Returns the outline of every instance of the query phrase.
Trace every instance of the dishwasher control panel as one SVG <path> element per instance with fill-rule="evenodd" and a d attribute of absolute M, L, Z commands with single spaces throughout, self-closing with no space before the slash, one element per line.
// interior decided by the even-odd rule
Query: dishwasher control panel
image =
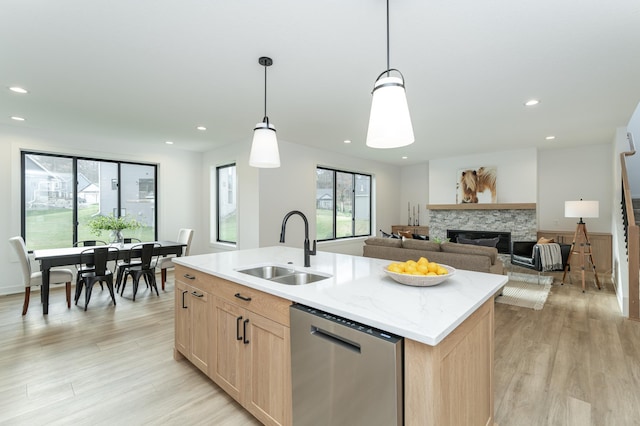
<path fill-rule="evenodd" d="M 300 304 L 293 304 L 290 308 L 299 310 L 309 314 L 351 329 L 365 333 L 371 336 L 375 337 L 394 343 L 402 340 L 402 337 L 355 321 L 328 313 L 321 310 Z"/>

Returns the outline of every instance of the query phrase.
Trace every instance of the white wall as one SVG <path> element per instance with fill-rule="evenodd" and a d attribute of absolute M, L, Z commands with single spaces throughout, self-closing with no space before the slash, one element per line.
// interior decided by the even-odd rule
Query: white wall
<path fill-rule="evenodd" d="M 542 230 L 575 230 L 577 219 L 564 217 L 564 201 L 579 200 L 599 200 L 599 218 L 590 218 L 585 220 L 589 232 L 599 232 L 612 233 L 611 218 L 613 203 L 612 160 L 612 143 L 557 150 L 544 150 L 538 152 L 538 227 Z"/>
<path fill-rule="evenodd" d="M 498 152 L 431 160 L 429 164 L 429 204 L 456 204 L 456 184 L 459 179 L 458 171 L 462 169 L 469 169 L 481 166 L 495 166 L 497 170 L 497 203 L 535 203 L 537 195 L 537 182 L 535 178 L 537 171 L 537 151 L 533 149 Z"/>
<path fill-rule="evenodd" d="M 315 219 L 316 167 L 323 166 L 342 170 L 372 174 L 374 178 L 374 193 L 376 209 L 373 213 L 374 231 L 379 228 L 388 229 L 399 220 L 397 207 L 400 202 L 400 168 L 358 158 L 338 155 L 329 151 L 324 151 L 280 140 L 279 145 L 281 167 L 273 169 L 256 169 L 248 166 L 249 140 L 207 152 L 204 158 L 203 170 L 207 170 L 217 164 L 230 160 L 236 160 L 240 192 L 244 192 L 247 199 L 243 202 L 239 202 L 239 229 L 242 234 L 239 238 L 238 248 L 242 249 L 278 245 L 282 220 L 288 211 L 298 210 L 305 214 L 309 223 L 310 240 L 315 239 L 316 223 Z M 362 255 L 362 238 L 357 238 L 319 244 L 317 250 Z M 300 217 L 292 216 L 287 223 L 285 246 L 302 248 L 304 239 L 304 224 Z M 214 252 L 229 249 L 213 242 L 210 246 L 210 251 Z M 209 184 L 205 196 L 209 201 L 211 192 Z M 252 238 L 244 237 L 247 229 L 251 230 Z"/>
<path fill-rule="evenodd" d="M 419 205 L 419 225 L 427 225 L 429 220 L 427 205 L 429 202 L 429 163 L 415 165 L 402 167 L 401 172 L 402 188 L 399 209 L 399 215 L 400 221 L 395 224 L 402 225 L 408 225 L 409 205 L 411 206 L 411 212 L 412 224 L 414 224 L 414 215 L 413 211 L 415 206 L 417 217 Z M 386 232 L 390 232 L 390 228 L 383 228 Z"/>
<path fill-rule="evenodd" d="M 194 228 L 193 254 L 204 252 L 206 239 L 202 234 L 202 200 L 199 196 L 201 192 L 201 165 L 200 156 L 196 153 L 184 151 L 160 142 L 155 150 L 142 149 L 127 141 L 113 140 L 103 136 L 55 135 L 49 132 L 43 133 L 27 128 L 17 128 L 0 126 L 0 178 L 2 182 L 0 193 L 5 201 L 0 208 L 0 222 L 4 224 L 0 230 L 0 240 L 7 241 L 11 236 L 20 235 L 20 181 L 20 149 L 81 156 L 158 164 L 158 238 L 172 240 L 177 237 L 178 229 L 182 227 Z M 8 243 L 0 244 L 0 267 L 4 272 L 0 277 L 0 294 L 23 292 L 17 259 Z"/>
<path fill-rule="evenodd" d="M 630 182 L 632 197 L 635 198 L 640 198 L 640 152 L 637 152 L 635 155 L 627 157 L 627 171 Z M 626 131 L 631 132 L 636 149 L 640 151 L 640 103 L 639 103 L 627 126 Z M 624 151 L 629 151 L 629 144 L 623 141 Z"/>

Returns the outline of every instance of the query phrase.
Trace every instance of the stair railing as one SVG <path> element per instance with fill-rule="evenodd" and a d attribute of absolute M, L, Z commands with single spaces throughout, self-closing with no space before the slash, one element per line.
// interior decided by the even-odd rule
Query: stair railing
<path fill-rule="evenodd" d="M 632 133 L 627 133 L 627 137 L 630 146 L 630 150 L 620 154 L 621 163 L 622 191 L 622 204 L 623 220 L 627 245 L 628 263 L 629 291 L 629 318 L 635 320 L 640 320 L 640 227 L 636 225 L 629 179 L 628 178 L 626 163 L 626 157 L 636 154 Z"/>

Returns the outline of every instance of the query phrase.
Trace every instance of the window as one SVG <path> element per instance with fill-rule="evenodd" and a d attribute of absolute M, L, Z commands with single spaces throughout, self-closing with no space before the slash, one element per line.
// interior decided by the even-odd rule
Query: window
<path fill-rule="evenodd" d="M 232 243 L 237 243 L 237 203 L 236 164 L 231 164 L 227 165 L 216 167 L 217 185 L 217 236 L 216 240 L 219 242 Z"/>
<path fill-rule="evenodd" d="M 98 215 L 128 215 L 142 223 L 142 227 L 135 230 L 124 230 L 125 237 L 133 237 L 146 241 L 153 241 L 157 239 L 156 228 L 156 166 L 149 165 L 30 152 L 21 152 L 22 190 L 22 224 L 23 234 L 29 250 L 72 246 L 74 242 L 89 239 L 100 239 L 109 242 L 111 238 L 108 231 L 104 231 L 98 236 L 91 233 L 88 224 L 91 218 Z"/>
<path fill-rule="evenodd" d="M 316 201 L 316 239 L 320 241 L 371 235 L 371 176 L 363 174 L 341 171 L 318 167 L 317 172 Z"/>

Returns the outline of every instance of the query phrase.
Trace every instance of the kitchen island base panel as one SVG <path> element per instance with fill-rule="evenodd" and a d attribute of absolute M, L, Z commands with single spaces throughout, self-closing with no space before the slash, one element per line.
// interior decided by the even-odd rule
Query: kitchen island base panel
<path fill-rule="evenodd" d="M 493 365 L 494 327 L 494 300 L 489 299 L 437 346 L 430 346 L 405 338 L 405 425 L 410 426 L 428 426 L 465 425 L 494 426 Z"/>

